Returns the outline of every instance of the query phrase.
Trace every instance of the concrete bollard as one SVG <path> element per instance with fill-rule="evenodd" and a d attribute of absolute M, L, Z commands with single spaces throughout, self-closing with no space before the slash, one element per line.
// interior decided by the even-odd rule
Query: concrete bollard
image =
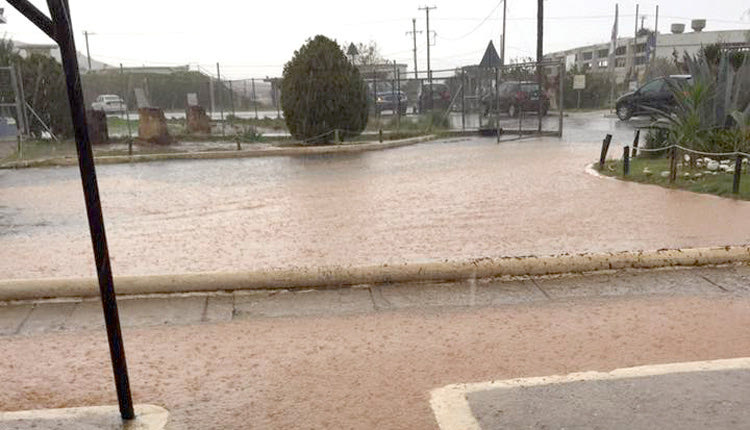
<path fill-rule="evenodd" d="M 167 144 L 172 143 L 172 139 L 169 135 L 167 128 L 166 120 L 162 109 L 158 108 L 139 108 L 139 138 L 150 143 L 157 144 Z"/>
<path fill-rule="evenodd" d="M 103 144 L 109 142 L 108 134 L 108 130 L 106 113 L 104 111 L 92 110 L 87 110 L 87 122 L 89 137 L 92 144 Z"/>
<path fill-rule="evenodd" d="M 211 134 L 211 127 L 210 120 L 203 107 L 196 105 L 192 105 L 187 108 L 186 113 L 186 125 L 188 133 L 194 133 Z"/>

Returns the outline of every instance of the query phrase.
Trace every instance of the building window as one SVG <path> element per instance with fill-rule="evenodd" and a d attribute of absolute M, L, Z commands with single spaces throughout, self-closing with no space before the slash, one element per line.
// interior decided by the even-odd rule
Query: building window
<path fill-rule="evenodd" d="M 609 56 L 609 50 L 608 48 L 606 49 L 600 49 L 598 52 L 598 58 L 605 58 Z"/>
<path fill-rule="evenodd" d="M 622 68 L 626 66 L 626 59 L 624 58 L 617 58 L 616 61 L 616 67 L 618 68 Z"/>
<path fill-rule="evenodd" d="M 640 44 L 637 44 L 636 47 L 636 53 L 642 53 L 646 51 L 646 44 L 644 43 Z"/>
<path fill-rule="evenodd" d="M 627 51 L 627 47 L 625 46 L 620 46 L 618 47 L 617 47 L 615 52 L 617 56 L 624 55 L 625 55 Z"/>
<path fill-rule="evenodd" d="M 645 56 L 640 56 L 636 57 L 636 65 L 642 65 L 647 63 L 648 61 L 647 57 Z"/>
<path fill-rule="evenodd" d="M 585 52 L 581 55 L 583 55 L 583 60 L 585 61 L 592 60 L 593 56 L 593 52 Z"/>
<path fill-rule="evenodd" d="M 607 59 L 603 59 L 598 61 L 598 67 L 600 68 L 604 68 L 608 67 L 608 61 Z"/>

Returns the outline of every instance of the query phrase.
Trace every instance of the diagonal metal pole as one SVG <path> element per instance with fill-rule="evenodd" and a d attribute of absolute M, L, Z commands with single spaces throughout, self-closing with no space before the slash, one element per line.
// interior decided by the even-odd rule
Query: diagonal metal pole
<path fill-rule="evenodd" d="M 90 231 L 96 264 L 100 290 L 120 411 L 122 418 L 128 420 L 135 418 L 133 407 L 118 312 L 100 199 L 91 144 L 89 137 L 80 76 L 69 8 L 67 0 L 47 0 L 52 20 L 54 37 L 59 46 L 65 74 L 69 101 L 75 133 L 76 145 Z"/>

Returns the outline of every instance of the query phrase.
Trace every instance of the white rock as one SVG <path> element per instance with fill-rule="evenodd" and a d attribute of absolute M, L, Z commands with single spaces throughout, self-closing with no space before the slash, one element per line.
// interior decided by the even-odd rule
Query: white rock
<path fill-rule="evenodd" d="M 686 178 L 688 178 L 692 175 L 688 172 L 686 172 L 682 175 Z"/>
<path fill-rule="evenodd" d="M 720 165 L 728 165 L 730 164 L 730 160 L 721 160 L 720 163 Z"/>
<path fill-rule="evenodd" d="M 696 173 L 692 176 L 695 178 L 699 178 L 703 177 L 703 174 L 701 173 Z"/>
<path fill-rule="evenodd" d="M 647 168 L 644 168 L 643 170 L 643 174 L 646 176 L 650 176 L 654 173 Z"/>
<path fill-rule="evenodd" d="M 707 164 L 707 169 L 711 171 L 715 171 L 719 169 L 720 164 L 716 161 L 714 160 L 710 160 Z"/>
<path fill-rule="evenodd" d="M 689 162 L 691 159 L 691 157 L 687 154 L 684 155 L 684 160 L 685 162 Z"/>
<path fill-rule="evenodd" d="M 746 158 L 742 158 L 742 164 L 745 165 L 748 163 L 748 159 Z"/>
<path fill-rule="evenodd" d="M 660 175 L 661 175 L 661 177 L 665 178 L 669 177 L 670 172 L 668 171 L 662 171 Z"/>

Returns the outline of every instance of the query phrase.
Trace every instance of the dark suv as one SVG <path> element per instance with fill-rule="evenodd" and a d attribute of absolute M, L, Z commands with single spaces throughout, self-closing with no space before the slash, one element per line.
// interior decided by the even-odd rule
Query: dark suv
<path fill-rule="evenodd" d="M 689 84 L 692 80 L 690 75 L 672 75 L 672 76 L 657 78 L 650 81 L 634 92 L 628 93 L 617 99 L 615 107 L 618 118 L 623 121 L 627 120 L 634 116 L 653 114 L 652 108 L 664 111 L 669 111 L 676 103 L 673 93 L 673 87 L 682 85 Z"/>
<path fill-rule="evenodd" d="M 541 104 L 542 115 L 546 115 L 550 106 L 549 98 L 541 91 L 538 83 L 526 81 L 507 81 L 499 85 L 499 95 L 492 92 L 482 97 L 481 102 L 485 116 L 493 112 L 505 112 L 512 117 L 517 117 L 521 111 L 538 112 L 540 102 Z"/>
<path fill-rule="evenodd" d="M 405 115 L 406 113 L 408 101 L 406 93 L 391 87 L 390 83 L 385 82 L 377 84 L 377 94 L 374 93 L 374 84 L 368 84 L 368 97 L 370 105 L 376 114 L 379 114 L 383 111 L 391 111 L 395 113 L 398 109 L 399 114 Z"/>

